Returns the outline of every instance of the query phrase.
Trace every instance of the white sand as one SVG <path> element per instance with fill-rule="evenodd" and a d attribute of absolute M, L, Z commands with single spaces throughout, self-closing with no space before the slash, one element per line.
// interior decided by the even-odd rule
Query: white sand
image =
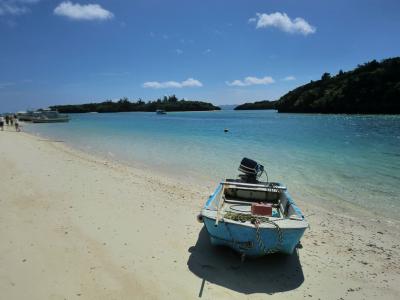
<path fill-rule="evenodd" d="M 308 217 L 311 227 L 302 239 L 303 249 L 291 257 L 276 255 L 261 259 L 246 261 L 241 267 L 239 257 L 227 249 L 211 247 L 207 234 L 195 218 L 205 200 L 212 191 L 211 186 L 195 184 L 185 186 L 176 180 L 159 174 L 110 162 L 70 149 L 62 143 L 49 141 L 23 133 L 5 131 L 0 134 L 0 299 L 181 299 L 260 298 L 266 298 L 273 294 L 275 299 L 299 299 L 304 297 L 318 299 L 400 299 L 400 245 L 399 222 L 342 207 L 335 208 L 317 207 L 302 201 L 296 201 Z"/>

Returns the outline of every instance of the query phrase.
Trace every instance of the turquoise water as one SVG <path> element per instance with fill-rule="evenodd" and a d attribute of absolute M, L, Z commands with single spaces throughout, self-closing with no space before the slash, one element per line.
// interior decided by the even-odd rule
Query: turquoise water
<path fill-rule="evenodd" d="M 393 218 L 399 219 L 400 205 L 400 116 L 365 116 L 298 114 L 279 114 L 273 111 L 220 111 L 218 112 L 184 112 L 159 115 L 152 113 L 73 114 L 70 123 L 52 124 L 31 124 L 26 126 L 25 130 L 59 140 L 64 140 L 69 144 L 84 150 L 126 162 L 139 163 L 146 167 L 159 169 L 190 178 L 217 182 L 223 178 L 236 176 L 239 163 L 242 157 L 247 156 L 264 164 L 271 180 L 282 182 L 287 185 L 293 195 L 304 200 L 317 201 L 346 201 L 361 207 L 375 210 L 380 214 L 388 214 Z M 229 128 L 229 132 L 224 134 L 224 128 Z"/>

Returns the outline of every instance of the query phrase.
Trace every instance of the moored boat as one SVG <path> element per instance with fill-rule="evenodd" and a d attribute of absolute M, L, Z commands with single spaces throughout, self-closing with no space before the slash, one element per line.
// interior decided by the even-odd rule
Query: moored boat
<path fill-rule="evenodd" d="M 28 122 L 32 121 L 33 115 L 34 117 L 34 112 L 29 110 L 27 111 L 21 111 L 16 113 L 18 120 L 23 121 L 30 121 Z"/>
<path fill-rule="evenodd" d="M 31 120 L 33 123 L 49 123 L 64 122 L 68 122 L 70 118 L 69 117 L 69 116 L 65 114 L 61 114 L 57 111 L 53 110 L 39 110 L 41 111 L 34 112 L 32 117 Z"/>
<path fill-rule="evenodd" d="M 263 166 L 252 160 L 244 158 L 239 168 L 242 173 L 238 179 L 227 179 L 219 184 L 214 193 L 210 196 L 198 217 L 199 221 L 203 222 L 213 245 L 224 245 L 230 247 L 241 254 L 255 257 L 277 252 L 292 254 L 308 226 L 304 216 L 292 199 L 285 186 L 276 182 L 264 182 L 257 180 L 264 172 Z"/>
<path fill-rule="evenodd" d="M 157 109 L 156 112 L 156 114 L 166 114 L 166 111 L 161 109 Z"/>

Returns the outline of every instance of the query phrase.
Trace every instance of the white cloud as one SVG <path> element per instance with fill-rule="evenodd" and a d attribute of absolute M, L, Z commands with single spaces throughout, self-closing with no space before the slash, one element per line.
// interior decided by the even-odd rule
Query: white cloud
<path fill-rule="evenodd" d="M 228 82 L 225 83 L 229 86 L 239 86 L 244 87 L 242 86 L 261 85 L 265 85 L 274 83 L 275 81 L 272 77 L 268 76 L 262 77 L 264 78 L 260 78 L 249 76 L 245 78 L 243 79 L 245 80 L 235 80 L 231 82 L 226 81 Z"/>
<path fill-rule="evenodd" d="M 16 16 L 17 15 L 21 15 L 29 12 L 30 10 L 28 6 L 36 3 L 40 1 L 41 0 L 0 0 L 0 16 L 7 15 L 12 15 Z"/>
<path fill-rule="evenodd" d="M 178 55 L 179 55 L 183 54 L 183 50 L 179 49 L 175 49 L 175 53 Z"/>
<path fill-rule="evenodd" d="M 180 82 L 175 81 L 157 82 L 158 81 L 145 82 L 143 85 L 144 88 L 162 89 L 163 88 L 174 88 L 195 87 L 201 87 L 204 85 L 199 81 L 197 80 L 192 78 L 188 78 L 187 80 Z"/>
<path fill-rule="evenodd" d="M 114 17 L 113 13 L 103 8 L 97 4 L 90 4 L 82 5 L 78 3 L 75 4 L 69 1 L 66 1 L 59 4 L 54 10 L 54 15 L 64 16 L 76 20 L 105 20 L 110 19 Z"/>
<path fill-rule="evenodd" d="M 286 77 L 282 79 L 285 81 L 292 81 L 297 79 L 293 76 L 286 76 Z"/>
<path fill-rule="evenodd" d="M 204 54 L 208 54 L 212 52 L 212 50 L 208 48 L 209 49 L 204 50 L 203 53 Z"/>
<path fill-rule="evenodd" d="M 248 22 L 252 22 L 256 23 L 256 27 L 257 29 L 261 28 L 274 27 L 281 29 L 283 31 L 290 33 L 300 33 L 304 35 L 312 34 L 316 32 L 316 28 L 311 25 L 304 19 L 299 17 L 292 20 L 289 17 L 286 13 L 275 12 L 275 13 L 268 14 L 262 13 L 264 14 L 257 13 L 255 18 L 250 18 Z"/>
<path fill-rule="evenodd" d="M 15 83 L 13 82 L 5 82 L 1 83 L 0 81 L 0 89 L 2 89 L 15 85 Z"/>

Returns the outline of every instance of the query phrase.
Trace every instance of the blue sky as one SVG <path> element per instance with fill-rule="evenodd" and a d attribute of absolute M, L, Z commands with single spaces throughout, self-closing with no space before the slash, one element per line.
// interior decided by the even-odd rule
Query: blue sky
<path fill-rule="evenodd" d="M 42 107 L 60 103 L 80 103 L 125 97 L 136 99 L 150 100 L 164 95 L 175 94 L 180 98 L 204 100 L 217 104 L 231 104 L 268 99 L 274 100 L 297 86 L 319 78 L 323 72 L 337 73 L 340 69 L 349 70 L 366 61 L 400 55 L 400 1 L 358 1 L 242 0 L 220 0 L 184 1 L 146 0 L 126 1 L 120 0 L 104 1 L 0 0 L 0 112 Z"/>

